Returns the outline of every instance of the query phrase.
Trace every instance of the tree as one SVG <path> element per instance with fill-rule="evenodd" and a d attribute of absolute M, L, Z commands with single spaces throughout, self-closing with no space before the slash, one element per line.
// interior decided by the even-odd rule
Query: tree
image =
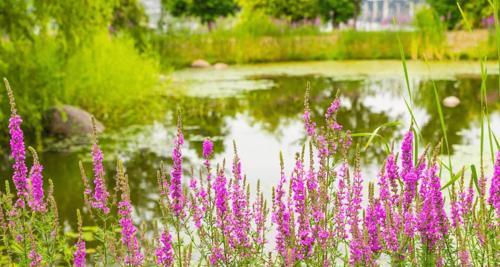
<path fill-rule="evenodd" d="M 489 0 L 427 0 L 427 2 L 439 15 L 442 19 L 446 21 L 448 29 L 456 28 L 464 25 L 461 24 L 462 19 L 462 15 L 457 7 L 457 3 L 459 3 L 472 27 L 476 27 L 481 26 L 482 19 L 492 15 L 493 13 L 493 9 L 489 3 Z"/>
<path fill-rule="evenodd" d="M 331 21 L 333 28 L 337 28 L 340 23 L 346 23 L 349 19 L 356 18 L 360 12 L 361 0 L 319 0 L 319 5 L 320 15 L 326 20 Z"/>
<path fill-rule="evenodd" d="M 233 14 L 238 10 L 238 6 L 234 0 L 162 0 L 163 5 L 165 9 L 170 12 L 173 16 L 177 17 L 186 16 L 190 16 L 197 17 L 203 24 L 207 24 L 209 30 L 212 30 L 215 20 L 220 17 L 226 17 Z"/>
<path fill-rule="evenodd" d="M 286 18 L 292 21 L 292 22 L 296 22 L 307 19 L 313 19 L 319 16 L 318 0 L 268 0 L 267 8 L 270 15 L 277 17 Z"/>
<path fill-rule="evenodd" d="M 117 5 L 113 8 L 113 17 L 111 23 L 111 32 L 114 33 L 118 32 L 123 31 L 129 32 L 133 38 L 135 42 L 135 46 L 141 51 L 146 50 L 147 46 L 147 40 L 146 36 L 148 32 L 147 25 L 148 18 L 145 12 L 144 7 L 138 0 L 119 0 Z"/>

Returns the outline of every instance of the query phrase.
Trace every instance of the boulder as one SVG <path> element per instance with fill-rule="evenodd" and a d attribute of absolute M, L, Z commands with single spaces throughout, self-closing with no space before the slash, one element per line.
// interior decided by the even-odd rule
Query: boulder
<path fill-rule="evenodd" d="M 444 106 L 449 108 L 453 108 L 459 105 L 460 103 L 460 101 L 458 97 L 454 96 L 449 96 L 443 99 L 443 104 Z"/>
<path fill-rule="evenodd" d="M 228 65 L 224 63 L 219 63 L 221 62 L 214 64 L 214 68 L 218 70 L 227 69 L 228 67 Z"/>
<path fill-rule="evenodd" d="M 91 134 L 93 131 L 92 121 L 91 120 L 92 114 L 78 107 L 73 106 L 69 105 L 63 105 L 56 107 L 49 110 L 46 115 L 46 127 L 49 134 L 54 135 L 66 136 L 67 137 L 80 135 Z M 97 133 L 103 132 L 105 128 L 103 124 L 97 120 L 95 120 Z"/>
<path fill-rule="evenodd" d="M 196 68 L 207 68 L 211 66 L 211 64 L 205 60 L 201 59 L 200 59 L 193 61 L 191 65 L 191 67 Z"/>

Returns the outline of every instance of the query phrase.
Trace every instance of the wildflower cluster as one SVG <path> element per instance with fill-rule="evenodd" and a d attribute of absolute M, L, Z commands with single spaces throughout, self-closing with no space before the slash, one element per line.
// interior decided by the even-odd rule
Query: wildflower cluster
<path fill-rule="evenodd" d="M 493 176 L 487 178 L 481 165 L 480 177 L 473 168 L 471 178 L 468 182 L 463 169 L 453 174 L 449 183 L 442 182 L 441 173 L 445 167 L 439 159 L 439 143 L 434 150 L 427 148 L 420 155 L 416 154 L 416 133 L 410 129 L 404 136 L 400 150 L 390 151 L 376 179 L 365 179 L 360 164 L 361 151 L 353 146 L 352 135 L 336 120 L 341 104 L 336 97 L 319 121 L 315 121 L 307 99 L 303 116 L 308 141 L 296 155 L 292 170 L 286 170 L 282 155 L 279 183 L 273 190 L 270 206 L 259 185 L 252 191 L 244 173 L 236 145 L 232 162 L 213 162 L 214 144 L 209 138 L 203 142 L 203 162 L 199 169 L 188 172 L 184 169 L 182 151 L 184 140 L 180 118 L 177 134 L 173 142 L 171 169 L 162 164 L 157 173 L 160 217 L 154 218 L 149 229 L 135 219 L 125 165 L 117 163 L 114 192 L 109 191 L 103 162 L 104 158 L 95 134 L 91 153 L 93 169 L 92 182 L 87 177 L 84 165 L 81 161 L 84 204 L 83 211 L 93 220 L 84 222 L 78 209 L 78 233 L 61 235 L 51 181 L 46 192 L 43 188 L 43 168 L 33 148 L 33 164 L 28 174 L 21 118 L 16 112 L 12 91 L 6 82 L 12 109 L 9 127 L 15 194 L 11 192 L 8 183 L 0 198 L 0 229 L 2 233 L 1 259 L 5 262 L 16 262 L 22 266 L 86 265 L 113 266 L 189 266 L 193 265 L 214 266 L 375 266 L 380 264 L 427 266 L 494 266 L 498 264 L 497 239 L 499 235 L 500 152 L 496 153 Z"/>

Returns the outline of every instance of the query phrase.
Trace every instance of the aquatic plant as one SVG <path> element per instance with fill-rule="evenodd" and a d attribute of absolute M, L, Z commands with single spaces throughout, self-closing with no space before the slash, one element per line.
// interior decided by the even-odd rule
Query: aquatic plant
<path fill-rule="evenodd" d="M 151 229 L 135 220 L 125 166 L 119 161 L 116 170 L 116 184 L 114 191 L 109 191 L 102 153 L 95 134 L 92 146 L 93 182 L 88 181 L 83 164 L 80 162 L 84 192 L 85 206 L 83 210 L 93 220 L 84 222 L 78 210 L 78 233 L 67 232 L 63 235 L 57 219 L 57 206 L 52 195 L 54 188 L 43 191 L 43 166 L 32 148 L 33 164 L 28 175 L 21 119 L 16 112 L 13 94 L 6 82 L 12 108 L 10 132 L 15 194 L 11 192 L 8 183 L 0 198 L 1 263 L 17 262 L 22 266 L 85 265 L 89 263 L 101 266 L 117 265 L 132 266 L 180 266 L 201 265 L 224 266 L 297 266 L 377 265 L 458 266 L 493 266 L 498 262 L 497 239 L 499 233 L 499 194 L 500 152 L 496 153 L 492 176 L 485 174 L 485 165 L 481 165 L 480 177 L 471 167 L 471 179 L 466 181 L 464 168 L 457 172 L 451 171 L 450 181 L 446 182 L 444 173 L 448 174 L 447 167 L 439 157 L 441 146 L 440 142 L 418 154 L 418 132 L 413 127 L 407 131 L 401 143 L 400 154 L 396 149 L 390 150 L 374 184 L 363 176 L 360 158 L 364 155 L 353 142 L 351 133 L 337 121 L 337 113 L 342 106 L 338 97 L 334 99 L 321 118 L 314 118 L 308 106 L 309 85 L 307 90 L 303 119 L 307 142 L 296 155 L 293 168 L 288 174 L 281 156 L 280 182 L 273 190 L 270 207 L 259 185 L 251 191 L 242 167 L 242 163 L 234 143 L 234 157 L 229 167 L 224 161 L 212 167 L 213 142 L 207 138 L 203 143 L 203 159 L 198 176 L 184 170 L 182 148 L 184 140 L 180 118 L 172 152 L 172 164 L 169 170 L 163 163 L 158 171 L 158 182 L 160 218 L 152 218 Z"/>

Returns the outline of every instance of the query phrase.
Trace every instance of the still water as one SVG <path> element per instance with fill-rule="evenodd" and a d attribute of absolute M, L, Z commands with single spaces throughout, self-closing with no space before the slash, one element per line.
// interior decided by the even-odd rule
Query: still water
<path fill-rule="evenodd" d="M 252 187 L 260 179 L 265 193 L 270 197 L 272 188 L 279 180 L 279 151 L 284 153 L 286 166 L 290 172 L 294 154 L 299 151 L 306 140 L 301 120 L 306 82 L 311 82 L 311 105 L 315 117 L 321 120 L 320 116 L 337 93 L 341 97 L 342 107 L 339 113 L 339 122 L 354 133 L 371 132 L 384 123 L 399 121 L 400 125 L 384 128 L 378 133 L 390 140 L 394 140 L 394 146 L 398 149 L 399 139 L 409 126 L 410 116 L 402 98 L 409 99 L 400 61 L 352 61 L 344 62 L 283 63 L 230 67 L 224 70 L 184 70 L 173 73 L 166 98 L 158 98 L 166 106 L 164 119 L 139 126 L 130 126 L 118 131 L 104 133 L 100 138 L 107 168 L 108 188 L 113 188 L 114 167 L 118 158 L 124 160 L 129 176 L 131 193 L 136 219 L 151 219 L 157 215 L 156 203 L 157 197 L 156 172 L 162 161 L 169 164 L 178 108 L 182 111 L 184 133 L 186 141 L 184 148 L 186 182 L 193 165 L 196 171 L 200 166 L 203 138 L 210 137 L 215 143 L 215 163 L 233 159 L 233 140 L 237 144 L 239 156 L 242 160 L 242 168 Z M 453 108 L 443 108 L 455 168 L 478 163 L 480 126 L 480 65 L 476 62 L 450 62 L 426 64 L 417 62 L 409 62 L 410 82 L 415 115 L 426 143 L 437 143 L 442 135 L 431 80 L 435 81 L 441 99 L 447 96 L 457 96 L 461 103 Z M 46 149 L 40 156 L 45 169 L 43 177 L 53 179 L 61 219 L 69 228 L 75 225 L 76 209 L 83 206 L 83 190 L 77 163 L 82 160 L 90 173 L 90 139 L 81 137 L 68 140 L 46 140 Z M 498 68 L 493 64 L 488 64 L 487 92 L 491 124 L 496 134 L 500 137 L 500 106 L 498 86 Z M 381 143 L 377 140 L 362 153 L 362 163 L 365 180 L 375 180 L 378 166 L 386 155 Z M 0 167 L 1 183 L 10 177 L 10 167 L 5 163 Z M 364 144 L 367 139 L 357 138 L 353 141 Z"/>

